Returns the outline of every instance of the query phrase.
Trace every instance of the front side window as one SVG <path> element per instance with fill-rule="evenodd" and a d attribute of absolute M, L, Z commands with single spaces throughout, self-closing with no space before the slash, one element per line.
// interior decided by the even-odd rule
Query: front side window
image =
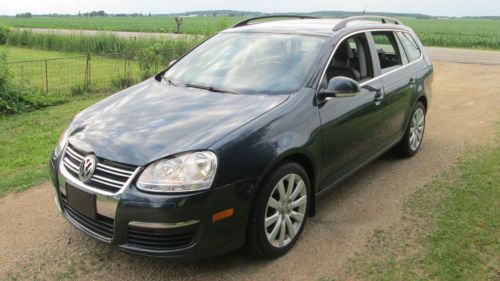
<path fill-rule="evenodd" d="M 421 52 L 418 45 L 411 36 L 411 35 L 405 32 L 397 32 L 397 34 L 408 56 L 409 62 L 414 61 L 420 58 L 421 54 Z"/>
<path fill-rule="evenodd" d="M 302 87 L 309 72 L 327 39 L 323 37 L 288 34 L 241 33 L 222 33 L 215 36 L 194 50 L 183 58 L 165 73 L 165 78 L 171 81 L 176 85 L 183 85 L 192 84 L 205 87 L 211 87 L 243 94 L 274 93 L 289 93 L 297 90 Z"/>
<path fill-rule="evenodd" d="M 398 67 L 403 65 L 402 57 L 395 37 L 393 32 L 389 31 L 385 31 L 381 32 L 372 32 L 372 36 L 374 41 L 380 64 L 382 72 L 383 73 L 390 71 Z"/>
<path fill-rule="evenodd" d="M 342 76 L 350 78 L 360 82 L 373 78 L 373 70 L 371 57 L 369 52 L 367 40 L 365 34 L 358 34 L 348 38 L 339 44 L 333 57 L 326 71 L 326 81 L 322 81 L 323 85 L 333 77 Z"/>

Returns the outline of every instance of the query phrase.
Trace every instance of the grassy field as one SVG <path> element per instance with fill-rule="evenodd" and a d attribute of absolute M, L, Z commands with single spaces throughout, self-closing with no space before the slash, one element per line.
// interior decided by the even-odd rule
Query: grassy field
<path fill-rule="evenodd" d="M 0 46 L 0 52 L 6 53 L 8 62 L 30 61 L 32 62 L 15 63 L 9 64 L 9 70 L 18 82 L 25 82 L 35 87 L 45 90 L 46 86 L 46 77 L 48 81 L 48 88 L 50 92 L 55 92 L 79 94 L 84 84 L 85 78 L 87 58 L 84 54 L 59 52 L 39 50 L 6 46 Z M 130 76 L 132 81 L 137 81 L 141 79 L 141 72 L 137 63 L 131 60 L 126 60 L 121 56 L 114 58 L 107 56 L 92 56 L 90 62 L 91 84 L 91 89 L 98 90 L 112 90 L 120 88 L 121 78 L 126 77 L 125 72 Z M 125 69 L 125 62 L 127 63 L 127 69 Z M 47 77 L 45 74 L 47 64 Z M 46 63 L 42 59 L 48 59 Z"/>
<path fill-rule="evenodd" d="M 70 17 L 48 18 L 39 17 L 26 19 L 14 18 L 0 18 L 0 24 L 3 24 L 14 27 L 34 27 L 53 28 L 76 29 L 103 30 L 128 31 L 153 32 L 165 32 L 172 33 L 176 31 L 176 26 L 175 17 L 161 16 L 153 16 L 151 17 L 95 17 L 91 18 L 79 17 Z M 243 17 L 194 17 L 190 18 L 184 18 L 181 28 L 182 33 L 194 34 L 209 35 L 226 28 L 239 21 L 243 20 Z"/>
<path fill-rule="evenodd" d="M 500 49 L 500 20 L 468 19 L 453 19 L 443 20 L 435 19 L 431 20 L 403 18 L 403 22 L 415 30 L 426 45 L 433 46 L 491 49 Z M 174 32 L 176 28 L 174 17 L 158 16 L 152 17 L 119 17 L 85 18 L 81 17 L 33 18 L 28 19 L 6 18 L 0 18 L 0 24 L 16 27 L 33 27 L 79 29 L 109 30 L 153 32 Z M 226 28 L 243 19 L 242 17 L 201 17 L 197 18 L 184 18 L 181 31 L 184 33 L 209 35 Z"/>
<path fill-rule="evenodd" d="M 60 135 L 76 113 L 103 98 L 105 96 L 100 95 L 83 100 L 75 101 L 61 105 L 24 114 L 5 117 L 0 117 L 0 156 L 0 197 L 11 191 L 22 191 L 32 186 L 48 180 L 47 167 L 51 151 L 55 146 Z"/>
<path fill-rule="evenodd" d="M 8 56 L 7 60 L 8 62 L 23 61 L 27 61 L 45 59 L 63 58 L 68 57 L 82 56 L 82 53 L 59 52 L 55 51 L 41 51 L 24 48 L 13 47 L 5 45 L 1 45 L 0 48 L 0 52 L 4 53 Z"/>
<path fill-rule="evenodd" d="M 353 259 L 346 273 L 348 279 L 365 280 L 498 280 L 500 269 L 499 255 L 500 251 L 500 147 L 498 143 L 495 147 L 483 149 L 463 159 L 458 167 L 449 174 L 425 187 L 412 196 L 406 205 L 403 222 L 387 230 L 376 231 L 364 253 L 359 254 Z"/>
<path fill-rule="evenodd" d="M 402 19 L 405 24 L 413 28 L 425 45 L 432 46 L 469 48 L 488 49 L 495 49 L 500 50 L 500 20 L 463 19 L 435 20 Z"/>

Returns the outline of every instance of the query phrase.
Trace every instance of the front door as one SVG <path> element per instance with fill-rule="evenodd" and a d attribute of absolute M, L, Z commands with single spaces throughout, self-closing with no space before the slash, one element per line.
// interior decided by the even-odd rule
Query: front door
<path fill-rule="evenodd" d="M 322 124 L 322 166 L 320 184 L 321 188 L 326 188 L 341 179 L 358 166 L 369 159 L 373 154 L 374 148 L 378 145 L 373 137 L 380 134 L 381 127 L 380 120 L 380 102 L 384 95 L 381 79 L 374 79 L 374 68 L 366 34 L 362 33 L 348 38 L 339 44 L 323 78 L 321 87 L 325 87 L 329 79 L 338 76 L 345 76 L 358 81 L 362 87 L 359 94 L 353 97 L 333 98 L 318 101 L 319 112 Z"/>

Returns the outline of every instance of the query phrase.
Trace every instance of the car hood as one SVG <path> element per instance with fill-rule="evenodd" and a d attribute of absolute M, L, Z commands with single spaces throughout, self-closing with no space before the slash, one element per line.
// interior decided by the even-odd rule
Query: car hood
<path fill-rule="evenodd" d="M 178 153 L 206 148 L 232 131 L 272 109 L 285 101 L 290 95 L 242 95 L 217 93 L 191 88 L 168 86 L 153 79 L 149 79 L 141 83 L 114 95 L 84 110 L 74 118 L 69 130 L 69 142 L 76 147 L 85 151 L 94 153 L 99 157 L 123 163 L 142 166 L 161 158 Z"/>

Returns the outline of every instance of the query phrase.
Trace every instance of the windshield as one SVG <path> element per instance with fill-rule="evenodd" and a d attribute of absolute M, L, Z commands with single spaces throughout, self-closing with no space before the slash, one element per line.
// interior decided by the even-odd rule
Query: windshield
<path fill-rule="evenodd" d="M 194 50 L 169 69 L 165 74 L 165 78 L 176 85 L 195 86 L 243 94 L 270 93 L 289 93 L 297 90 L 304 84 L 307 74 L 312 66 L 323 44 L 326 39 L 322 37 L 288 34 L 242 33 L 222 33 L 215 36 Z"/>

